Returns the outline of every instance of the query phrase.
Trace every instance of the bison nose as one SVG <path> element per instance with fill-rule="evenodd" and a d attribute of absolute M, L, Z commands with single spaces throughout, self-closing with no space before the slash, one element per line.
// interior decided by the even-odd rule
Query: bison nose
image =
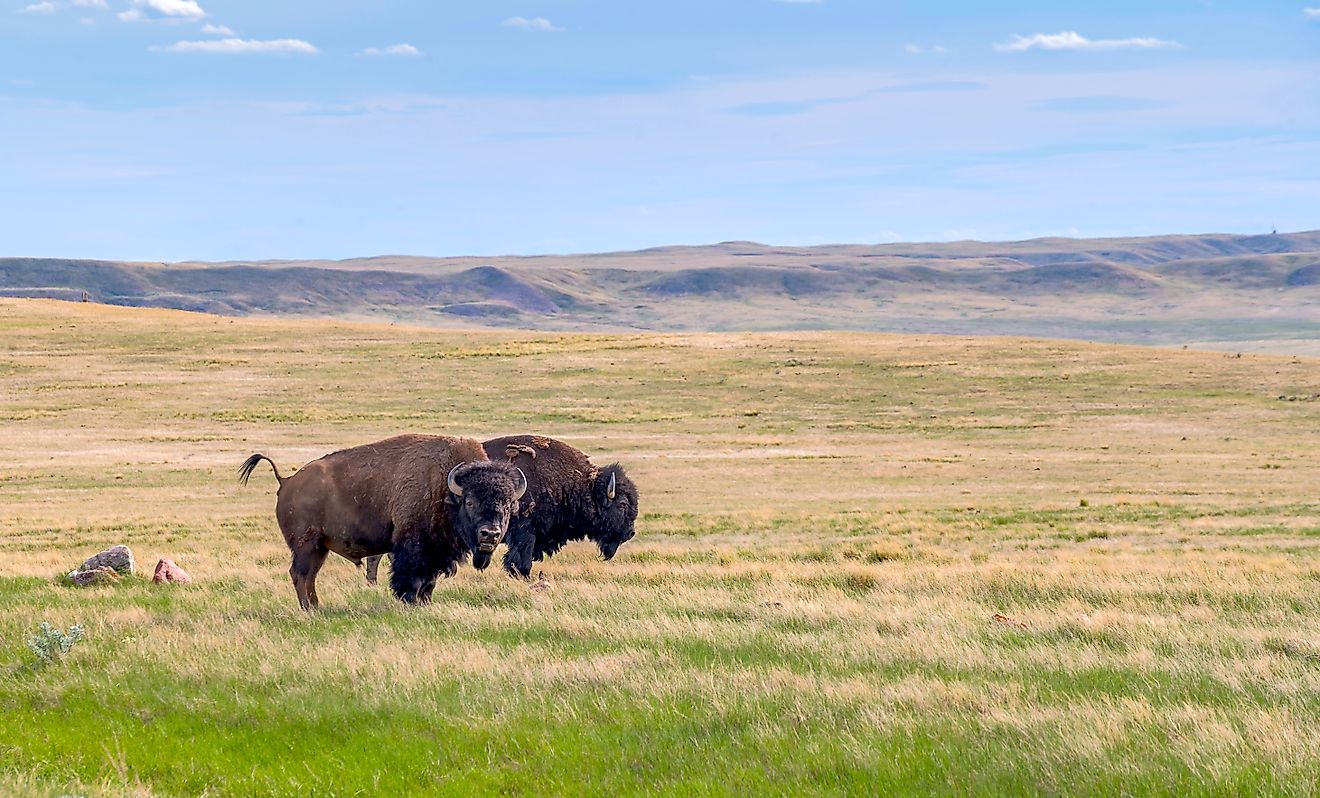
<path fill-rule="evenodd" d="M 503 532 L 498 526 L 485 525 L 478 528 L 479 546 L 480 551 L 487 553 L 492 552 L 502 540 Z"/>

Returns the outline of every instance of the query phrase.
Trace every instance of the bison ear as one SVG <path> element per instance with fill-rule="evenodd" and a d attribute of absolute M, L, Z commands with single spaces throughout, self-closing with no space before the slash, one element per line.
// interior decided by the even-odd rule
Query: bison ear
<path fill-rule="evenodd" d="M 458 482 L 457 477 L 460 471 L 464 468 L 464 464 L 458 464 L 449 472 L 447 482 L 450 493 L 456 497 L 462 497 L 463 491 Z"/>
<path fill-rule="evenodd" d="M 519 468 L 515 468 L 517 475 L 515 482 L 515 493 L 514 500 L 517 501 L 521 499 L 526 492 L 528 487 L 528 482 L 524 472 Z"/>
<path fill-rule="evenodd" d="M 616 496 L 616 473 L 612 470 L 610 474 L 610 479 L 607 490 L 607 497 L 609 501 L 613 501 Z"/>

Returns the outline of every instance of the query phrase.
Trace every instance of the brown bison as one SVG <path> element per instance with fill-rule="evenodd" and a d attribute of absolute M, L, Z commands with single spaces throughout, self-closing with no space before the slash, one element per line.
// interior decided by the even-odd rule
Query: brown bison
<path fill-rule="evenodd" d="M 621 544 L 632 538 L 638 509 L 638 491 L 618 463 L 601 468 L 595 467 L 584 453 L 560 441 L 539 436 L 521 435 L 493 439 L 483 444 L 486 455 L 494 461 L 503 460 L 519 467 L 527 476 L 528 489 L 520 510 L 509 522 L 504 566 L 509 573 L 526 578 L 530 576 L 532 563 L 552 556 L 569 542 L 586 538 L 595 542 L 606 561 L 614 556 Z M 480 551 L 473 554 L 473 566 L 482 570 L 490 564 L 490 552 Z M 367 559 L 367 580 L 374 585 L 380 557 Z"/>
<path fill-rule="evenodd" d="M 261 453 L 250 456 L 239 469 L 240 481 L 245 484 L 260 460 L 269 461 L 279 482 L 277 519 L 292 554 L 290 573 L 303 610 L 318 606 L 315 578 L 330 551 L 359 564 L 363 558 L 391 552 L 393 565 L 391 588 L 406 603 L 428 603 L 439 574 L 452 577 L 461 561 L 474 552 L 494 552 L 529 485 L 524 474 L 507 462 L 490 462 L 480 444 L 470 439 L 422 435 L 406 435 L 329 454 L 308 464 L 292 476 L 282 477 L 272 460 Z"/>

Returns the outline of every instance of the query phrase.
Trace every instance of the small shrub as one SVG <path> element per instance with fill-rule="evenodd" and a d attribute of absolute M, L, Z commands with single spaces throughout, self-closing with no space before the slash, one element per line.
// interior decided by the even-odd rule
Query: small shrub
<path fill-rule="evenodd" d="M 34 653 L 41 665 L 48 665 L 59 660 L 72 649 L 75 644 L 84 638 L 84 627 L 77 624 L 70 627 L 66 633 L 46 622 L 42 622 L 37 633 L 27 641 L 27 647 Z"/>

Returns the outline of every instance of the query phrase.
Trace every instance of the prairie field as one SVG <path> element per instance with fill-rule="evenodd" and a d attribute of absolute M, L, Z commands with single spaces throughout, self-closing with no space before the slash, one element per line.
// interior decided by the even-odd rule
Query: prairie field
<path fill-rule="evenodd" d="M 843 333 L 580 334 L 455 331 L 340 322 L 264 320 L 38 300 L 0 299 L 0 794 L 20 796 L 316 796 L 466 793 L 528 795 L 1315 795 L 1320 769 L 1320 359 L 1036 340 Z M 642 493 L 636 538 L 607 563 L 584 541 L 539 565 L 551 590 L 467 567 L 437 587 L 433 606 L 407 608 L 336 557 L 320 572 L 321 611 L 301 613 L 287 574 L 288 554 L 273 517 L 275 482 L 264 465 L 245 488 L 234 477 L 242 458 L 261 450 L 287 470 L 334 450 L 408 431 L 488 437 L 530 431 L 564 439 L 602 462 L 622 461 Z M 145 575 L 105 587 L 73 588 L 60 578 L 89 555 L 118 542 L 131 546 Z M 42 666 L 24 644 L 42 622 L 87 629 L 65 659 Z M 157 558 L 171 557 L 197 579 L 190 587 L 149 584 Z"/>

